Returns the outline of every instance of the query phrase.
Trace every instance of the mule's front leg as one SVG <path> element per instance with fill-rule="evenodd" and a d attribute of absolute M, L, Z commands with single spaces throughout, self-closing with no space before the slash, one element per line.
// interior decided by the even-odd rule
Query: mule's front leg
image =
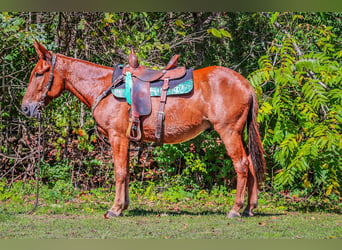
<path fill-rule="evenodd" d="M 105 215 L 104 215 L 106 219 L 113 217 L 122 216 L 122 211 L 128 208 L 129 204 L 129 196 L 128 192 L 129 184 L 129 171 L 128 156 L 129 140 L 125 137 L 120 136 L 116 136 L 110 139 L 113 152 L 114 164 L 114 168 L 116 184 L 115 194 L 115 198 L 113 206 L 109 209 Z"/>

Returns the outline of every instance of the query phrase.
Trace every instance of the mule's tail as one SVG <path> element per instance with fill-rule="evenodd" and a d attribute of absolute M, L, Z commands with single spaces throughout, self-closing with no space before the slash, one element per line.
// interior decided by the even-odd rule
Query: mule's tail
<path fill-rule="evenodd" d="M 247 121 L 248 137 L 248 150 L 253 164 L 254 170 L 258 184 L 258 188 L 263 183 L 265 176 L 266 169 L 265 166 L 266 165 L 264 155 L 264 150 L 262 144 L 261 138 L 260 137 L 258 125 L 256 120 L 258 112 L 258 105 L 256 96 L 253 90 L 252 99 L 253 99 L 250 108 Z"/>

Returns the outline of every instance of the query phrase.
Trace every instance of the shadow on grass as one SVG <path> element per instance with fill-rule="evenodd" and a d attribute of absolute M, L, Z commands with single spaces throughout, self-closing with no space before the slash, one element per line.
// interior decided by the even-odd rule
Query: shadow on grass
<path fill-rule="evenodd" d="M 215 215 L 223 215 L 227 216 L 229 212 L 217 211 L 212 211 L 208 210 L 199 212 L 194 212 L 186 210 L 173 211 L 167 210 L 160 210 L 146 209 L 134 208 L 136 209 L 129 210 L 125 212 L 124 213 L 125 216 L 163 216 L 167 215 L 176 216 L 180 216 L 184 215 L 191 216 L 196 216 Z M 281 213 L 275 212 L 266 213 L 260 212 L 262 213 L 255 213 L 254 217 L 265 217 L 278 216 L 282 216 L 286 215 L 285 213 Z M 244 216 L 243 216 L 241 217 L 248 218 Z"/>

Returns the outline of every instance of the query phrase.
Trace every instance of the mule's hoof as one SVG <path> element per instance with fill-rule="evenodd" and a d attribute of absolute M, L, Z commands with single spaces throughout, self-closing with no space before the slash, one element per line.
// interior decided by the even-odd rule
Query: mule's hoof
<path fill-rule="evenodd" d="M 242 216 L 247 217 L 252 217 L 255 215 L 250 211 L 245 210 L 242 215 Z"/>
<path fill-rule="evenodd" d="M 228 215 L 228 218 L 241 217 L 241 216 L 238 212 L 232 211 L 230 211 Z"/>
<path fill-rule="evenodd" d="M 109 210 L 104 214 L 104 218 L 106 219 L 110 219 L 110 218 L 123 216 L 123 214 L 122 213 L 118 214 L 115 213 Z"/>

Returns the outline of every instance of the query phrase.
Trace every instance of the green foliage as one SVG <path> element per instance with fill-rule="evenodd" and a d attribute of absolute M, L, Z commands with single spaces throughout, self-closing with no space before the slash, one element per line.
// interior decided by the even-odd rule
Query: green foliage
<path fill-rule="evenodd" d="M 32 181 L 25 183 L 23 181 L 19 181 L 14 183 L 10 186 L 8 186 L 5 179 L 1 181 L 0 182 L 0 201 L 5 201 L 10 200 L 16 203 L 21 204 L 24 202 L 23 196 L 28 195 L 32 193 L 34 189 L 34 185 Z"/>
<path fill-rule="evenodd" d="M 226 185 L 232 188 L 234 183 L 227 177 L 234 174 L 234 169 L 231 161 L 226 152 L 224 145 L 215 131 L 211 132 L 207 132 L 200 135 L 196 138 L 190 141 L 175 145 L 165 145 L 154 150 L 155 159 L 160 166 L 160 170 L 164 171 L 163 181 L 170 182 L 176 182 L 182 185 L 187 185 L 193 187 L 209 188 L 210 189 L 216 185 Z"/>
<path fill-rule="evenodd" d="M 222 28 L 219 30 L 215 28 L 210 28 L 212 29 L 209 29 L 206 31 L 216 37 L 220 38 L 225 37 L 232 38 L 231 34 L 227 31 Z"/>
<path fill-rule="evenodd" d="M 264 136 L 263 142 L 268 154 L 273 156 L 273 160 L 268 159 L 272 167 L 272 173 L 276 173 L 273 180 L 274 186 L 279 190 L 287 189 L 296 190 L 304 190 L 307 197 L 313 194 L 327 196 L 334 194 L 340 195 L 341 189 L 341 176 L 342 164 L 340 157 L 342 153 L 341 140 L 341 124 L 339 120 L 342 108 L 340 90 L 342 65 L 340 60 L 334 56 L 341 50 L 341 45 L 335 34 L 331 32 L 332 27 L 322 26 L 310 28 L 312 47 L 316 45 L 319 50 L 315 52 L 307 52 L 298 46 L 302 44 L 301 39 L 309 39 L 305 32 L 291 36 L 285 34 L 281 41 L 277 38 L 268 49 L 266 55 L 259 58 L 259 69 L 251 74 L 249 78 L 253 86 L 257 87 L 259 94 L 262 90 L 258 120 L 261 124 Z M 272 19 L 271 24 L 276 21 Z"/>
<path fill-rule="evenodd" d="M 57 186 L 61 186 L 63 182 L 64 183 L 68 183 L 71 184 L 71 173 L 72 167 L 69 162 L 68 160 L 63 160 L 65 161 L 55 162 L 52 166 L 46 162 L 42 161 L 41 168 L 41 172 L 40 174 L 41 178 L 45 180 L 47 184 L 51 187 Z"/>
<path fill-rule="evenodd" d="M 43 186 L 43 191 L 41 197 L 43 199 L 50 203 L 58 203 L 67 201 L 73 198 L 77 193 L 77 192 L 74 188 L 70 182 L 66 182 L 63 180 L 57 180 L 54 184 L 52 188 L 46 188 L 49 186 Z"/>
<path fill-rule="evenodd" d="M 171 187 L 164 192 L 163 193 L 163 199 L 164 199 L 169 202 L 174 203 L 187 198 L 193 198 L 193 193 L 188 191 L 186 191 L 184 186 L 175 186 Z"/>

